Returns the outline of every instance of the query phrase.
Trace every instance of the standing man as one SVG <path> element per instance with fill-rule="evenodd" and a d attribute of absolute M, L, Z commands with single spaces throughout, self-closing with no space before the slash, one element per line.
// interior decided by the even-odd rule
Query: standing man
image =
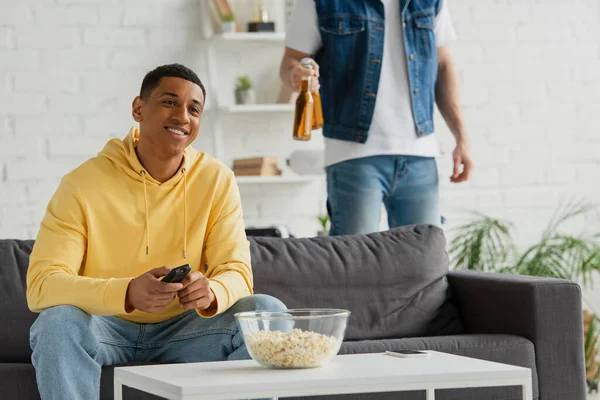
<path fill-rule="evenodd" d="M 140 125 L 123 138 L 110 140 L 99 154 L 65 176 L 49 204 L 32 252 L 27 277 L 27 297 L 29 309 L 41 313 L 31 328 L 30 340 L 38 387 L 42 400 L 99 399 L 101 366 L 138 362 L 192 362 L 250 358 L 234 317 L 235 312 L 285 308 L 279 300 L 265 295 L 253 295 L 253 278 L 239 192 L 232 170 L 213 158 L 190 147 L 198 134 L 205 101 L 205 88 L 195 73 L 181 64 L 159 66 L 144 77 L 139 96 L 133 100 L 132 117 Z M 167 283 L 161 280 L 172 267 L 188 263 L 192 270 L 181 283 Z"/>
<path fill-rule="evenodd" d="M 438 173 L 435 157 L 439 155 L 439 145 L 434 135 L 433 114 L 435 101 L 456 142 L 453 157 L 453 169 L 450 180 L 455 183 L 467 181 L 472 168 L 467 136 L 459 102 L 457 78 L 448 45 L 456 38 L 446 0 L 298 0 L 291 18 L 280 73 L 283 83 L 297 91 L 303 76 L 315 76 L 313 91 L 320 87 L 324 117 L 325 159 L 327 178 L 328 210 L 331 220 L 330 235 L 365 233 L 379 231 L 382 201 L 387 210 L 389 227 L 411 224 L 440 224 Z M 315 62 L 312 70 L 301 67 L 300 59 L 313 56 Z"/>

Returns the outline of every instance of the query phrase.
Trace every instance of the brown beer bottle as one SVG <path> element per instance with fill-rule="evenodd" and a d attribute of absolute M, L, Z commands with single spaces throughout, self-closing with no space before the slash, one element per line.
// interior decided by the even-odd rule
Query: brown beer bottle
<path fill-rule="evenodd" d="M 310 91 L 313 98 L 314 104 L 313 113 L 312 128 L 313 130 L 322 128 L 324 123 L 320 94 L 317 89 L 317 91 Z M 301 61 L 303 67 L 310 69 L 314 68 L 312 64 L 310 58 L 303 58 Z"/>
<path fill-rule="evenodd" d="M 313 120 L 314 100 L 310 90 L 311 77 L 303 77 L 301 84 L 301 90 L 296 100 L 293 133 L 293 138 L 296 140 L 307 141 L 311 139 L 311 135 Z"/>

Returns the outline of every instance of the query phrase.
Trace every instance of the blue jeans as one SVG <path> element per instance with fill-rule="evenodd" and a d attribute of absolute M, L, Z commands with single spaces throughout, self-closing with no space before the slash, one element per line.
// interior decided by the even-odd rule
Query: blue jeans
<path fill-rule="evenodd" d="M 241 299 L 225 312 L 210 319 L 202 318 L 193 310 L 161 323 L 151 324 L 138 324 L 111 316 L 93 316 L 74 306 L 57 306 L 43 310 L 30 329 L 30 344 L 33 351 L 32 362 L 35 368 L 38 387 L 42 399 L 99 399 L 101 367 L 120 364 L 149 362 L 170 363 L 250 359 L 234 316 L 236 312 L 287 308 L 281 301 L 266 295 L 253 295 Z"/>
<path fill-rule="evenodd" d="M 382 155 L 348 160 L 326 167 L 328 196 L 327 207 L 331 222 L 330 235 L 358 234 L 380 231 L 381 203 L 386 207 L 389 228 L 413 224 L 431 224 L 439 226 L 441 222 L 438 188 L 438 173 L 435 158 L 427 157 L 388 155 Z"/>

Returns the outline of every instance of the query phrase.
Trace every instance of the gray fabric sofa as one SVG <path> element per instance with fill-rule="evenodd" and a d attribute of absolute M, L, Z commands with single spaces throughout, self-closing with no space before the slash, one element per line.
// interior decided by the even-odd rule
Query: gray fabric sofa
<path fill-rule="evenodd" d="M 532 369 L 534 399 L 551 400 L 585 400 L 585 386 L 581 294 L 579 286 L 569 281 L 552 279 L 470 272 L 449 272 L 443 231 L 435 227 L 422 225 L 405 227 L 367 235 L 294 239 L 250 237 L 256 293 L 267 293 L 280 298 L 289 307 L 332 307 L 349 309 L 352 313 L 341 353 L 365 353 L 404 349 L 429 349 L 527 367 Z M 34 370 L 31 364 L 28 331 L 37 315 L 28 311 L 25 296 L 25 276 L 33 241 L 0 240 L 0 399 L 38 399 Z M 518 387 L 442 390 L 435 397 L 442 400 L 512 400 L 522 398 Z M 393 399 L 416 400 L 425 398 L 424 392 L 381 393 L 322 397 L 342 399 Z M 112 367 L 103 367 L 101 399 L 112 399 Z M 126 387 L 124 399 L 158 399 Z"/>

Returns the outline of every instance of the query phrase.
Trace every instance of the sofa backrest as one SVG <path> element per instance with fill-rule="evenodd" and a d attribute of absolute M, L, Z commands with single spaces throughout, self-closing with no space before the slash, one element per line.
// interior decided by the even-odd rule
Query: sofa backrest
<path fill-rule="evenodd" d="M 0 362 L 29 362 L 31 353 L 29 342 L 29 329 L 37 315 L 29 311 L 26 300 L 26 275 L 29 259 L 29 255 L 32 249 L 33 241 L 8 240 L 0 240 L 0 344 Z"/>
<path fill-rule="evenodd" d="M 413 337 L 451 334 L 465 332 L 456 310 L 451 301 L 450 289 L 446 279 L 449 263 L 445 249 L 446 241 L 442 230 L 434 226 L 414 225 L 366 235 L 288 239 L 256 237 L 250 237 L 254 276 L 255 292 L 273 295 L 283 301 L 288 308 L 305 308 L 320 307 L 349 309 L 351 314 L 345 339 L 352 340 Z"/>

